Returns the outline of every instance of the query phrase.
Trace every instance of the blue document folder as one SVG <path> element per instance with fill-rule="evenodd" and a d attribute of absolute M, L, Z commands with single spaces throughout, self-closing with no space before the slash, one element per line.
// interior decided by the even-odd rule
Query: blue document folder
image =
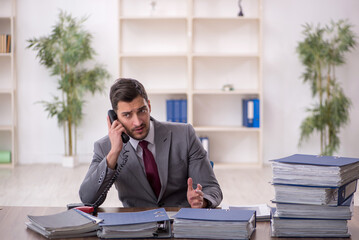
<path fill-rule="evenodd" d="M 166 120 L 169 122 L 174 122 L 174 100 L 166 100 Z"/>
<path fill-rule="evenodd" d="M 169 238 L 172 234 L 170 220 L 164 208 L 151 210 L 138 212 L 103 213 L 99 213 L 98 216 L 104 220 L 100 225 L 101 229 L 97 232 L 97 236 L 101 238 L 107 239 L 134 238 Z"/>
<path fill-rule="evenodd" d="M 165 221 L 169 221 L 170 220 L 164 208 L 160 208 L 162 209 L 157 209 L 145 211 L 137 212 L 131 212 L 109 213 L 100 213 L 99 212 L 98 217 L 104 220 L 100 224 L 100 226 L 113 226 L 120 225 L 139 224 L 153 222 Z"/>
<path fill-rule="evenodd" d="M 182 208 L 174 217 L 174 218 L 183 219 L 200 220 L 209 221 L 225 221 L 246 222 L 250 220 L 256 212 L 253 210 L 248 210 L 230 209 L 232 210 L 224 209 L 200 209 L 186 208 Z"/>
<path fill-rule="evenodd" d="M 185 123 L 187 123 L 187 100 L 185 99 L 181 99 L 180 102 L 180 112 L 181 110 L 180 117 L 180 122 Z"/>
<path fill-rule="evenodd" d="M 352 216 L 353 211 L 354 199 L 354 195 L 351 195 L 348 199 L 338 206 L 319 205 L 309 204 L 285 203 L 278 202 L 273 200 L 272 202 L 276 204 L 276 211 L 272 213 L 275 217 L 284 218 L 290 218 L 313 219 L 343 219 L 350 220 Z"/>
<path fill-rule="evenodd" d="M 256 212 L 253 210 L 229 209 L 204 209 L 182 208 L 174 217 L 173 230 L 175 238 L 185 238 L 214 239 L 249 239 L 255 230 L 256 218 Z"/>
<path fill-rule="evenodd" d="M 334 206 L 338 206 L 342 204 L 355 193 L 357 186 L 357 180 L 355 180 L 339 187 L 337 186 L 316 186 L 300 185 L 290 184 L 274 183 L 275 191 L 276 195 L 278 193 L 282 196 L 277 200 L 277 196 L 275 202 L 288 203 L 309 204 L 313 203 L 314 204 Z M 283 191 L 287 191 L 284 189 L 291 190 L 287 194 L 283 195 Z M 313 199 L 312 195 L 317 196 Z M 283 190 L 279 190 L 280 186 Z M 293 196 L 293 191 L 295 193 Z M 297 200 L 300 198 L 302 200 Z"/>
<path fill-rule="evenodd" d="M 176 122 L 187 123 L 187 100 L 185 99 L 168 99 L 170 100 L 166 100 L 166 120 L 170 122 Z"/>
<path fill-rule="evenodd" d="M 323 156 L 300 154 L 295 154 L 290 156 L 274 160 L 271 160 L 273 172 L 273 183 L 277 183 L 298 185 L 319 186 L 339 187 L 359 178 L 359 159 L 357 158 L 340 157 L 330 156 Z"/>
<path fill-rule="evenodd" d="M 242 125 L 246 127 L 250 127 L 259 128 L 260 126 L 260 103 L 259 99 L 243 99 L 242 102 Z"/>
<path fill-rule="evenodd" d="M 327 156 L 309 155 L 301 154 L 295 154 L 288 157 L 272 160 L 271 161 L 284 163 L 301 164 L 309 165 L 328 166 L 335 166 L 339 167 L 359 162 L 359 158 L 349 158 L 345 157 Z"/>

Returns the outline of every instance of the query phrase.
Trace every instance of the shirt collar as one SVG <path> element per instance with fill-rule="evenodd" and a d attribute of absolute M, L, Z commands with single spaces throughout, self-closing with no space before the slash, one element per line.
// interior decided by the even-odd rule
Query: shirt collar
<path fill-rule="evenodd" d="M 155 136 L 154 130 L 154 126 L 152 125 L 154 125 L 152 120 L 150 120 L 150 127 L 148 135 L 143 139 L 144 140 L 148 142 L 150 143 L 148 144 L 154 144 L 154 134 Z M 138 145 L 140 141 L 143 141 L 141 140 L 139 140 L 133 139 L 131 136 L 129 141 L 134 149 L 136 150 Z"/>

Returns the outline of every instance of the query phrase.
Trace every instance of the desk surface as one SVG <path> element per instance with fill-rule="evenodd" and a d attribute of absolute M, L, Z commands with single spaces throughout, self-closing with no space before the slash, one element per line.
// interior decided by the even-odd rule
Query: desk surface
<path fill-rule="evenodd" d="M 47 239 L 32 231 L 27 229 L 25 225 L 25 221 L 27 221 L 27 215 L 45 215 L 57 213 L 61 212 L 66 210 L 66 208 L 56 207 L 0 207 L 0 228 L 1 238 L 9 240 L 16 239 L 26 239 L 30 240 L 35 239 Z M 256 229 L 250 240 L 264 240 L 268 239 L 277 240 L 294 240 L 297 238 L 270 238 L 270 222 L 258 222 Z M 355 240 L 359 239 L 359 206 L 354 206 L 354 215 L 348 224 L 352 237 L 349 239 Z M 100 208 L 100 211 L 109 212 L 139 211 L 146 209 L 117 208 Z M 174 211 L 178 210 L 178 208 L 165 208 L 169 211 Z M 310 240 L 320 239 L 322 238 L 304 238 Z M 348 240 L 348 238 L 334 238 L 337 239 Z M 96 237 L 91 238 L 86 238 L 87 239 L 99 239 Z M 78 240 L 85 238 L 75 238 Z M 298 238 L 302 240 L 303 238 Z"/>

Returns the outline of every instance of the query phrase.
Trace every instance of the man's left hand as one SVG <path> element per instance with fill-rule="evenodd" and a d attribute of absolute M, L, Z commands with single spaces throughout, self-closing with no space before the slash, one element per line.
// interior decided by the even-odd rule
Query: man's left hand
<path fill-rule="evenodd" d="M 187 184 L 188 183 L 187 195 L 187 199 L 192 209 L 193 208 L 204 208 L 207 206 L 207 202 L 205 201 L 203 197 L 202 186 L 199 184 L 197 184 L 197 188 L 195 190 L 193 187 L 193 182 L 192 178 L 188 178 Z"/>

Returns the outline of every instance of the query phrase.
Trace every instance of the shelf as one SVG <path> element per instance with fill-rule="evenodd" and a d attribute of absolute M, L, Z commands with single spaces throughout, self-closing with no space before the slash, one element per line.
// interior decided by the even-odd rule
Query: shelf
<path fill-rule="evenodd" d="M 222 17 L 218 16 L 220 17 L 193 17 L 193 20 L 206 21 L 210 21 L 214 20 L 219 21 L 244 21 L 242 22 L 251 21 L 259 21 L 260 19 L 256 17 Z"/>
<path fill-rule="evenodd" d="M 145 19 L 139 19 L 135 21 L 129 21 L 125 20 L 120 22 L 120 39 L 121 43 L 120 48 L 120 53 L 130 53 L 135 54 L 140 53 L 144 55 L 150 55 L 153 53 L 167 55 L 170 53 L 182 53 L 187 52 L 187 21 L 183 19 L 177 19 L 173 19 L 164 21 L 160 19 L 155 19 L 150 21 Z M 140 32 L 141 37 L 138 36 Z"/>
<path fill-rule="evenodd" d="M 16 119 L 16 75 L 14 47 L 15 42 L 15 26 L 14 21 L 16 12 L 15 7 L 16 0 L 2 0 L 0 10 L 0 35 L 4 34 L 11 35 L 11 53 L 0 53 L 0 129 L 0 150 L 11 151 L 11 163 L 1 163 L 0 168 L 14 168 L 16 161 L 16 149 L 17 137 L 15 133 Z M 8 44 L 4 47 L 7 51 Z"/>
<path fill-rule="evenodd" d="M 219 127 L 213 126 L 197 126 L 199 127 L 194 126 L 194 129 L 198 132 L 260 132 L 260 128 L 256 128 L 238 127 L 225 127 L 217 126 Z"/>
<path fill-rule="evenodd" d="M 255 0 L 241 1 L 243 17 L 238 16 L 239 11 L 238 0 L 210 0 L 212 1 L 204 0 L 193 0 L 193 13 L 195 17 L 206 17 L 217 18 L 215 17 L 222 18 L 232 17 L 243 18 L 257 18 L 261 16 L 260 11 L 259 13 L 260 7 L 260 0 Z"/>
<path fill-rule="evenodd" d="M 187 81 L 188 83 L 187 64 L 188 66 L 187 58 L 181 57 L 172 57 L 168 58 L 162 57 L 153 57 L 149 58 L 145 57 L 146 58 L 122 58 L 120 62 L 120 69 L 121 67 L 120 76 L 129 76 L 136 79 L 141 79 L 142 84 L 148 89 L 180 89 L 180 90 L 188 88 Z"/>
<path fill-rule="evenodd" d="M 227 54 L 238 54 L 253 55 L 253 53 L 258 54 L 259 48 L 259 21 L 248 21 L 244 22 L 232 21 L 220 21 L 213 19 L 212 20 L 200 21 L 194 21 L 193 26 L 194 31 L 193 36 L 193 51 L 196 53 L 204 53 Z"/>
<path fill-rule="evenodd" d="M 0 16 L 0 21 L 9 21 L 13 18 L 12 17 L 8 16 Z"/>
<path fill-rule="evenodd" d="M 181 16 L 164 17 L 158 16 L 120 16 L 120 18 L 119 19 L 123 21 L 135 21 L 139 20 L 140 21 L 144 20 L 148 21 L 155 20 L 180 20 L 187 21 L 187 17 L 185 16 L 181 17 Z"/>
<path fill-rule="evenodd" d="M 12 94 L 13 92 L 13 90 L 11 89 L 0 89 L 0 94 Z"/>
<path fill-rule="evenodd" d="M 262 89 L 261 43 L 262 0 L 242 1 L 244 16 L 238 17 L 239 8 L 237 0 L 155 0 L 155 10 L 151 9 L 151 0 L 119 0 L 119 72 L 121 77 L 130 77 L 139 80 L 147 90 L 151 104 L 151 116 L 160 121 L 166 121 L 166 99 L 187 99 L 187 111 L 188 123 L 193 125 L 198 135 L 204 135 L 210 139 L 210 151 L 209 158 L 216 163 L 262 166 L 262 128 L 250 128 L 242 127 L 242 102 L 244 98 L 258 98 L 263 102 Z M 231 85 L 234 91 L 223 91 L 222 86 Z"/>
<path fill-rule="evenodd" d="M 11 57 L 12 55 L 12 53 L 0 53 L 0 57 Z"/>
<path fill-rule="evenodd" d="M 187 94 L 187 90 L 185 89 L 148 89 L 147 92 L 147 94 L 159 95 L 172 94 Z"/>
<path fill-rule="evenodd" d="M 0 163 L 0 169 L 5 168 L 13 168 L 13 164 L 11 163 Z"/>
<path fill-rule="evenodd" d="M 195 90 L 194 89 L 193 94 L 202 95 L 240 95 L 256 95 L 260 94 L 260 91 L 257 89 L 241 89 L 230 91 L 216 90 L 212 90 L 208 89 L 210 90 Z"/>
<path fill-rule="evenodd" d="M 187 15 L 188 5 L 189 2 L 186 0 L 157 0 L 152 2 L 156 5 L 152 7 L 150 0 L 121 0 L 119 6 L 119 15 L 123 18 L 131 17 L 142 18 L 152 17 L 163 18 L 173 18 L 182 17 Z"/>
<path fill-rule="evenodd" d="M 9 125 L 0 125 L 0 131 L 12 131 L 13 130 L 13 126 Z"/>
<path fill-rule="evenodd" d="M 150 52 L 143 54 L 144 53 L 140 53 L 132 52 L 134 53 L 128 52 L 122 52 L 121 54 L 120 52 L 120 57 L 125 58 L 166 58 L 171 57 L 169 58 L 175 57 L 173 58 L 180 57 L 187 57 L 187 53 L 184 52 L 180 53 L 173 52 L 173 53 L 154 52 Z"/>
<path fill-rule="evenodd" d="M 191 55 L 195 58 L 258 58 L 260 57 L 258 53 L 213 53 L 207 52 L 209 53 L 205 53 L 201 52 L 203 53 L 195 53 Z"/>

